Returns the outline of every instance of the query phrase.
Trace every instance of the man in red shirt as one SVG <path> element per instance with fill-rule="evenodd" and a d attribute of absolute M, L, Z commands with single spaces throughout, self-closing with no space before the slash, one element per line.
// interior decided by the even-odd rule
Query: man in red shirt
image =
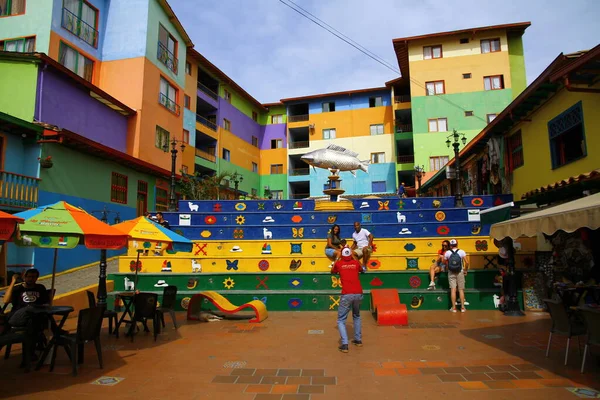
<path fill-rule="evenodd" d="M 337 323 L 341 338 L 341 346 L 338 348 L 341 352 L 348 353 L 348 337 L 345 323 L 349 313 L 352 309 L 354 330 L 354 340 L 351 342 L 358 347 L 362 346 L 362 338 L 360 312 L 360 307 L 363 297 L 363 292 L 359 277 L 359 273 L 363 271 L 359 262 L 353 259 L 351 248 L 345 247 L 341 253 L 341 259 L 336 262 L 331 271 L 332 274 L 339 274 L 341 282 L 342 292 L 338 309 L 338 318 Z"/>

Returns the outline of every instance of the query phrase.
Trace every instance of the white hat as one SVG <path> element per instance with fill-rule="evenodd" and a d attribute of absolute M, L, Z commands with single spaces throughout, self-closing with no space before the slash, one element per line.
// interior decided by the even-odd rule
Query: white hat
<path fill-rule="evenodd" d="M 262 222 L 264 223 L 275 222 L 275 220 L 270 216 L 266 216 Z"/>
<path fill-rule="evenodd" d="M 457 240 L 455 239 L 451 239 L 449 243 L 450 243 L 451 246 L 457 246 Z"/>
<path fill-rule="evenodd" d="M 369 206 L 368 202 L 367 201 L 363 201 L 361 204 L 360 208 L 368 208 Z"/>
<path fill-rule="evenodd" d="M 351 257 L 352 253 L 351 249 L 347 247 L 345 247 L 342 251 L 342 253 L 341 253 L 343 257 Z"/>
<path fill-rule="evenodd" d="M 230 251 L 231 252 L 240 252 L 244 251 L 240 248 L 241 247 L 236 245 L 235 247 L 234 245 Z"/>
<path fill-rule="evenodd" d="M 158 280 L 158 282 L 153 286 L 158 287 L 164 287 L 168 286 L 168 282 L 167 284 L 165 280 Z"/>

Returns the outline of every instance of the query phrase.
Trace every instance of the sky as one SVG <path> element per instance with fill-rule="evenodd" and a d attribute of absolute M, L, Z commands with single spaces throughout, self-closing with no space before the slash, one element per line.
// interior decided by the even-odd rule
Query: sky
<path fill-rule="evenodd" d="M 385 82 L 397 78 L 398 74 L 378 63 L 302 16 L 278 0 L 168 0 L 194 44 L 196 49 L 261 103 L 277 102 L 284 98 L 385 86 Z M 392 43 L 392 39 L 490 25 L 530 21 L 531 25 L 523 36 L 528 85 L 559 55 L 592 48 L 600 43 L 600 0 L 434 0 L 292 0 L 300 6 L 398 69 L 398 65 Z"/>

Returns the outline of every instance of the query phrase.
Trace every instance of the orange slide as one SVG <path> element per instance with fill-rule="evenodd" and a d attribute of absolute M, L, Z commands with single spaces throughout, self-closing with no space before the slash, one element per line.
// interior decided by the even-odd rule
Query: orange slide
<path fill-rule="evenodd" d="M 220 294 L 214 291 L 203 291 L 193 296 L 190 300 L 187 312 L 187 320 L 198 320 L 198 317 L 203 299 L 206 299 L 216 306 L 221 311 L 229 314 L 233 314 L 248 308 L 253 309 L 255 314 L 255 318 L 249 320 L 250 323 L 259 323 L 265 320 L 268 316 L 266 305 L 261 300 L 253 300 L 240 306 L 236 306 Z"/>
<path fill-rule="evenodd" d="M 371 310 L 375 315 L 378 325 L 408 325 L 408 317 L 406 305 L 400 303 L 398 291 L 395 289 L 375 289 L 371 291 Z"/>

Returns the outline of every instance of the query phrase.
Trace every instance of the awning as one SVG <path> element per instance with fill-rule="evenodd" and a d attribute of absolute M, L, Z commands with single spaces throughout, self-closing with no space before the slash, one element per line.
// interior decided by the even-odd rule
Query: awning
<path fill-rule="evenodd" d="M 507 221 L 495 224 L 491 226 L 490 235 L 496 239 L 500 240 L 506 237 L 510 237 L 516 239 L 521 236 L 526 236 L 531 237 L 539 233 L 551 235 L 560 230 L 571 233 L 581 228 L 586 227 L 593 230 L 600 228 L 600 193 L 535 212 Z"/>

